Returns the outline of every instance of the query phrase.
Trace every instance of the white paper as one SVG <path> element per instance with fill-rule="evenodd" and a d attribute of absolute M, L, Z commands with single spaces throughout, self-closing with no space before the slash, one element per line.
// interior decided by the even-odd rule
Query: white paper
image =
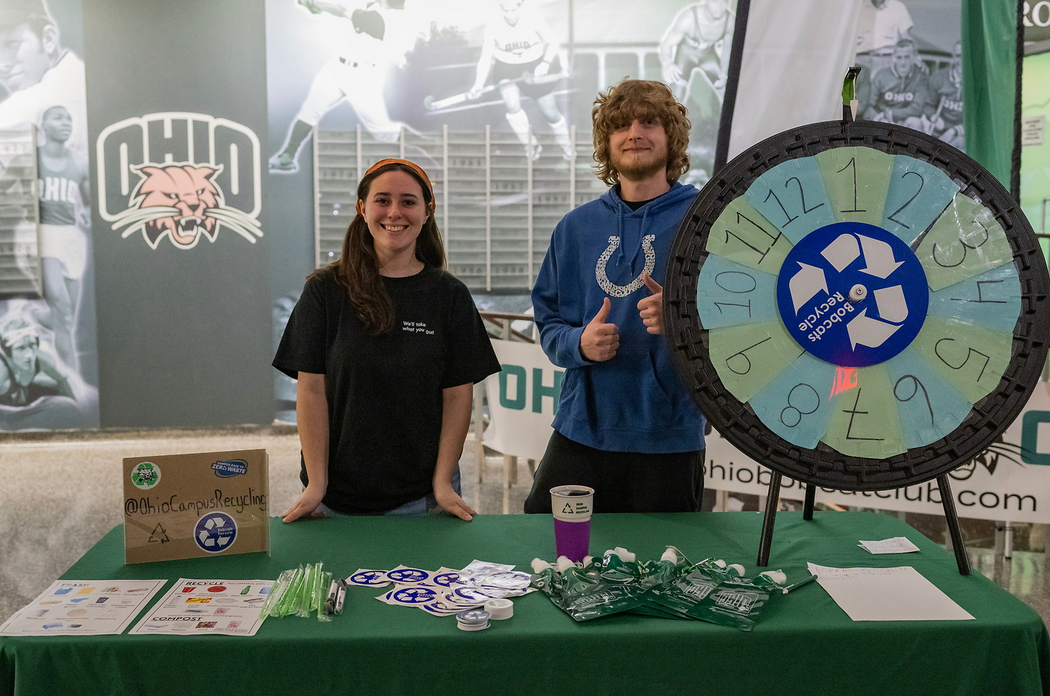
<path fill-rule="evenodd" d="M 882 554 L 905 553 L 917 552 L 920 550 L 915 544 L 905 537 L 895 537 L 893 538 L 876 541 L 868 541 L 860 540 L 859 545 L 872 554 Z"/>
<path fill-rule="evenodd" d="M 152 634 L 197 635 L 216 634 L 242 636 L 254 636 L 263 622 L 259 612 L 274 583 L 270 580 L 206 580 L 181 578 L 128 634 Z"/>
<path fill-rule="evenodd" d="M 122 633 L 134 618 L 168 580 L 108 580 L 96 581 L 58 580 L 31 603 L 11 616 L 0 628 L 0 635 L 110 635 Z"/>
<path fill-rule="evenodd" d="M 912 621 L 935 620 L 965 620 L 974 618 L 912 567 L 880 568 L 831 568 L 808 563 L 809 571 L 817 577 L 817 581 L 853 621 Z"/>

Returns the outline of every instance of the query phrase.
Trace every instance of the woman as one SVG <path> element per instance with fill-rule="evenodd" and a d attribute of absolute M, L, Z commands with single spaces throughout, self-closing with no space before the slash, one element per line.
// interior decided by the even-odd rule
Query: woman
<path fill-rule="evenodd" d="M 385 159 L 372 166 L 359 183 L 355 217 L 347 230 L 340 260 L 311 274 L 291 315 L 272 365 L 297 380 L 297 416 L 302 452 L 302 481 L 306 488 L 284 516 L 284 522 L 333 512 L 344 514 L 424 513 L 440 508 L 467 521 L 476 514 L 458 493 L 458 462 L 470 422 L 473 384 L 501 369 L 467 287 L 446 272 L 443 244 L 435 220 L 434 190 L 423 168 L 407 160 Z"/>

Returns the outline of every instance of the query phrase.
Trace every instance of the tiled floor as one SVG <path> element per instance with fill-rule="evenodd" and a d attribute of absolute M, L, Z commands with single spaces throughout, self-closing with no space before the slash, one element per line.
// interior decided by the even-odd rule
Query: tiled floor
<path fill-rule="evenodd" d="M 218 430 L 179 430 L 4 435 L 0 451 L 0 621 L 33 599 L 111 528 L 122 522 L 120 468 L 123 457 L 258 448 L 267 449 L 270 460 L 270 496 L 273 515 L 284 511 L 298 494 L 299 447 L 294 428 L 282 427 L 263 428 L 249 427 Z M 993 523 L 964 521 L 963 529 L 973 569 L 987 575 L 1037 610 L 1046 622 L 1050 617 L 1050 590 L 1041 527 L 1019 526 L 1014 533 L 1014 551 L 1005 558 L 1002 533 L 997 536 Z M 470 437 L 461 462 L 465 497 L 481 514 L 500 514 L 505 510 L 520 512 L 531 481 L 526 463 L 517 463 L 517 481 L 505 481 L 507 469 L 502 456 L 483 456 L 483 482 L 478 482 L 478 446 Z M 910 514 L 907 521 L 935 541 L 944 541 L 944 519 Z M 756 501 L 744 498 L 745 509 L 755 509 Z"/>

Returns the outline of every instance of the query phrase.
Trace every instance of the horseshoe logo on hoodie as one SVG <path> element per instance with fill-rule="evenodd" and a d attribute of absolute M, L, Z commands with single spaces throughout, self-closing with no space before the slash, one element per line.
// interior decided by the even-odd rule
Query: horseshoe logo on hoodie
<path fill-rule="evenodd" d="M 620 244 L 620 238 L 616 236 L 609 236 L 609 244 L 599 258 L 596 267 L 596 279 L 600 287 L 611 297 L 624 298 L 644 286 L 643 274 L 639 274 L 630 284 L 623 286 L 612 283 L 606 273 L 606 264 Z M 652 245 L 656 235 L 645 235 L 641 243 L 645 260 L 643 273 L 648 273 L 651 277 L 655 267 L 656 255 Z"/>

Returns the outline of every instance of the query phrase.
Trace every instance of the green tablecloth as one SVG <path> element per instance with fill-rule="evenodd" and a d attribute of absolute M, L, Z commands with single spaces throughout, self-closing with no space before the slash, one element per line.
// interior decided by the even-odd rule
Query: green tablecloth
<path fill-rule="evenodd" d="M 267 619 L 255 637 L 181 636 L 0 637 L 0 696 L 73 696 L 77 694 L 356 694 L 404 696 L 411 694 L 650 694 L 657 696 L 718 690 L 742 695 L 889 694 L 1050 694 L 1050 644 L 1042 619 L 1026 605 L 981 575 L 959 576 L 954 557 L 896 518 L 878 514 L 827 512 L 806 523 L 799 513 L 779 513 L 769 566 L 801 578 L 807 561 L 833 566 L 913 566 L 972 615 L 976 621 L 852 622 L 816 582 L 771 601 L 750 633 L 706 623 L 623 615 L 577 625 L 538 592 L 514 601 L 514 617 L 480 632 L 460 632 L 454 618 L 437 618 L 415 609 L 389 606 L 373 599 L 378 589 L 349 588 L 345 613 L 330 623 L 293 617 Z M 426 568 L 461 567 L 475 559 L 516 564 L 523 570 L 537 556 L 553 560 L 552 522 L 548 516 L 478 516 L 471 524 L 450 518 L 336 518 L 272 524 L 272 556 L 253 554 L 124 566 L 121 526 L 111 531 L 62 577 L 66 579 L 176 578 L 227 579 L 276 578 L 281 570 L 323 560 L 326 569 L 345 576 L 360 568 L 388 569 L 402 563 Z M 695 561 L 710 555 L 754 569 L 762 517 L 757 513 L 595 515 L 591 550 L 625 546 L 644 558 L 657 558 L 667 544 L 674 544 Z M 906 536 L 921 548 L 920 554 L 873 556 L 857 547 L 858 540 Z"/>

